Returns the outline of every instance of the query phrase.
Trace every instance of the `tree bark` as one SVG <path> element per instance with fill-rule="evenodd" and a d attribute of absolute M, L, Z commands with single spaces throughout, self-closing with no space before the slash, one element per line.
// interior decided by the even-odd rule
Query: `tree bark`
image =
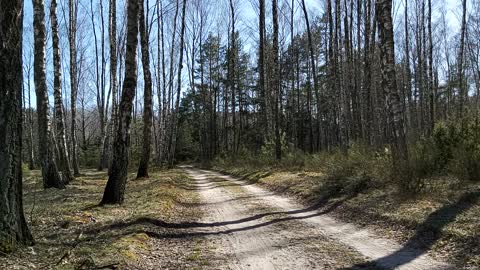
<path fill-rule="evenodd" d="M 128 0 L 127 31 L 127 37 L 125 63 L 125 76 L 123 86 L 123 90 L 119 110 L 119 120 L 116 132 L 114 144 L 112 164 L 109 171 L 109 178 L 103 196 L 101 204 L 123 204 L 125 189 L 127 179 L 129 160 L 130 132 L 130 127 L 132 115 L 132 110 L 137 82 L 137 61 L 138 27 L 139 0 Z"/>
<path fill-rule="evenodd" d="M 73 180 L 73 176 L 71 170 L 70 161 L 68 155 L 67 149 L 66 134 L 63 108 L 62 85 L 60 46 L 60 42 L 57 17 L 57 0 L 51 0 L 50 12 L 53 46 L 54 81 L 54 104 L 55 112 L 56 134 L 56 138 L 59 156 L 59 163 L 63 176 L 64 183 L 67 184 Z"/>
<path fill-rule="evenodd" d="M 77 124 L 76 117 L 77 113 L 77 105 L 76 107 L 78 89 L 77 88 L 77 64 L 76 41 L 76 37 L 77 5 L 77 1 L 73 0 L 69 0 L 69 37 L 70 59 L 70 76 L 71 98 L 71 129 L 72 151 L 71 153 L 74 176 L 80 175 L 78 160 L 78 153 L 77 149 L 78 145 L 76 132 Z"/>
<path fill-rule="evenodd" d="M 173 100 L 172 100 L 174 81 L 173 83 L 174 77 L 174 64 L 173 57 L 175 50 L 175 46 L 177 27 L 177 22 L 179 7 L 179 0 L 175 0 L 175 13 L 173 19 L 173 28 L 171 44 L 170 49 L 170 55 L 171 57 L 169 71 L 169 77 L 168 102 L 167 111 L 170 115 L 171 111 L 170 110 L 173 106 Z M 165 132 L 166 136 L 166 144 L 165 149 L 167 153 L 166 158 L 167 163 L 170 164 L 171 158 L 174 155 L 171 151 L 173 147 L 172 145 L 173 141 L 172 135 L 174 127 L 173 124 L 173 113 L 172 117 L 165 122 L 165 126 L 169 128 L 168 132 Z"/>
<path fill-rule="evenodd" d="M 45 61 L 46 39 L 44 0 L 33 0 L 34 14 L 34 45 L 35 49 L 34 62 L 34 80 L 37 99 L 37 112 L 39 143 L 39 158 L 41 162 L 43 183 L 44 188 L 64 188 L 64 184 L 62 179 L 59 174 L 55 157 L 55 144 L 49 118 L 49 112 L 48 97 L 46 79 L 46 66 Z"/>
<path fill-rule="evenodd" d="M 259 84 L 258 88 L 260 105 L 260 117 L 261 135 L 259 148 L 264 144 L 265 140 L 265 136 L 267 136 L 268 130 L 268 124 L 266 94 L 265 71 L 265 0 L 259 0 L 260 9 L 259 18 L 259 58 L 258 62 L 259 78 Z"/>
<path fill-rule="evenodd" d="M 428 47 L 428 80 L 430 99 L 430 134 L 433 132 L 435 124 L 436 95 L 435 91 L 436 87 L 434 85 L 433 59 L 433 48 L 432 25 L 432 5 L 431 0 L 428 0 L 428 38 L 429 42 Z"/>
<path fill-rule="evenodd" d="M 164 160 L 166 152 L 166 140 L 167 102 L 167 84 L 166 75 L 165 52 L 164 22 L 163 6 L 162 1 L 158 1 L 156 5 L 157 5 L 157 40 L 158 38 L 157 47 L 157 61 L 159 66 L 161 65 L 161 75 L 160 73 L 160 69 L 158 69 L 157 82 L 158 80 L 158 103 L 161 104 L 161 108 L 159 111 L 159 144 L 157 156 L 158 161 L 157 162 L 159 166 Z"/>
<path fill-rule="evenodd" d="M 145 24 L 149 21 L 145 19 L 145 12 L 143 7 L 143 3 L 140 3 L 139 20 L 139 29 L 141 38 L 140 42 L 141 44 L 142 60 L 144 79 L 144 101 L 143 124 L 144 122 L 143 131 L 143 139 L 142 144 L 143 144 L 140 164 L 138 169 L 137 178 L 148 177 L 148 171 L 150 159 L 152 138 L 153 110 L 152 78 L 150 68 L 149 44 L 148 31 L 147 33 L 148 25 Z"/>
<path fill-rule="evenodd" d="M 98 167 L 99 172 L 108 166 L 107 149 L 107 132 L 106 128 L 107 124 L 108 99 L 105 95 L 105 56 L 104 52 L 105 48 L 104 39 L 103 7 L 102 1 L 99 1 L 100 9 L 100 16 L 101 22 L 99 23 L 101 28 L 101 38 L 100 36 L 101 49 L 98 48 L 98 40 L 96 28 L 95 15 L 94 7 L 93 5 L 94 1 L 92 0 L 90 2 L 91 19 L 95 51 L 95 78 L 97 109 L 99 114 L 100 142 L 101 143 Z"/>
<path fill-rule="evenodd" d="M 312 75 L 314 83 L 314 90 L 317 106 L 317 136 L 320 136 L 320 124 L 319 120 L 320 116 L 319 111 L 320 113 L 320 102 L 319 87 L 316 69 L 315 56 L 313 45 L 312 36 L 311 32 L 309 19 L 307 10 L 305 2 L 305 0 L 302 0 L 302 8 L 304 15 L 305 22 L 307 31 L 308 45 L 309 49 L 312 73 Z M 318 144 L 317 146 L 317 151 L 318 149 Z M 313 142 L 310 143 L 313 144 Z"/>
<path fill-rule="evenodd" d="M 230 43 L 229 66 L 230 64 L 229 73 L 228 84 L 229 84 L 231 91 L 232 120 L 232 145 L 231 149 L 235 157 L 236 151 L 237 132 L 236 109 L 236 97 L 235 95 L 237 83 L 236 77 L 237 55 L 236 43 L 235 20 L 235 13 L 234 0 L 230 0 L 231 21 L 232 25 L 230 37 Z"/>
<path fill-rule="evenodd" d="M 370 40 L 371 18 L 372 8 L 371 6 L 372 0 L 366 0 L 365 5 L 365 33 L 364 60 L 364 80 L 363 84 L 364 92 L 364 102 L 365 104 L 364 109 L 365 135 L 366 141 L 368 145 L 373 145 L 373 115 L 372 92 L 372 69 L 371 64 L 374 45 L 375 47 L 375 42 Z"/>
<path fill-rule="evenodd" d="M 26 116 L 27 117 L 28 129 L 27 139 L 28 149 L 28 155 L 29 159 L 28 161 L 30 170 L 34 170 L 35 168 L 34 144 L 33 134 L 34 124 L 33 115 L 33 111 L 31 103 L 31 84 L 30 80 L 31 76 L 31 72 L 33 67 L 34 66 L 29 64 L 27 68 L 27 75 L 28 81 L 27 79 L 28 99 L 28 112 Z M 30 54 L 29 57 L 30 57 L 34 56 Z"/>
<path fill-rule="evenodd" d="M 408 6 L 408 1 L 405 1 L 404 23 L 405 25 L 405 69 L 406 67 L 405 76 L 405 92 L 407 96 L 408 106 L 408 112 L 407 110 L 408 115 L 407 120 L 408 118 L 408 127 L 413 129 L 414 125 L 414 106 L 412 98 L 411 70 L 410 65 L 410 47 L 409 30 L 408 23 L 409 25 Z"/>
<path fill-rule="evenodd" d="M 391 130 L 391 140 L 394 169 L 401 173 L 401 166 L 405 165 L 408 161 L 408 155 L 403 118 L 403 109 L 397 89 L 396 83 L 395 66 L 394 43 L 394 37 L 392 19 L 392 0 L 376 0 L 376 16 L 379 30 L 380 42 L 381 72 L 381 85 L 386 97 L 387 108 L 389 116 L 389 122 Z"/>
<path fill-rule="evenodd" d="M 22 72 L 22 47 L 23 1 L 17 0 L 1 0 L 0 5 L 1 14 L 0 19 L 0 252 L 5 253 L 13 251 L 17 246 L 33 244 L 33 238 L 25 220 L 23 209 L 22 180 L 22 87 L 23 83 Z"/>
<path fill-rule="evenodd" d="M 279 86 L 280 88 L 279 59 L 279 43 L 278 39 L 279 33 L 277 0 L 272 0 L 273 31 L 273 47 L 272 51 L 273 57 L 273 68 L 272 91 L 275 98 L 274 106 L 275 130 L 275 157 L 277 161 L 280 161 L 282 157 L 282 150 L 280 128 L 279 106 L 280 100 L 280 93 Z"/>
<path fill-rule="evenodd" d="M 117 93 L 118 86 L 117 75 L 117 45 L 116 41 L 117 37 L 116 34 L 117 30 L 116 17 L 116 0 L 109 0 L 109 28 L 110 62 L 110 85 L 112 96 L 111 120 L 110 131 L 111 138 L 113 138 L 116 130 L 118 120 L 117 117 L 118 108 Z M 111 145 L 113 148 L 113 139 Z"/>
<path fill-rule="evenodd" d="M 176 100 L 175 111 L 173 115 L 172 124 L 173 125 L 171 138 L 172 142 L 170 152 L 169 164 L 172 166 L 175 158 L 176 144 L 178 125 L 178 116 L 180 109 L 180 98 L 182 79 L 183 58 L 184 42 L 185 26 L 186 4 L 186 0 L 183 0 L 182 15 L 182 20 L 180 36 L 180 55 L 178 64 L 177 77 L 177 87 Z"/>
<path fill-rule="evenodd" d="M 466 101 L 468 97 L 468 92 L 464 84 L 464 55 L 465 47 L 466 25 L 466 4 L 467 0 L 463 0 L 462 3 L 462 11 L 463 9 L 462 18 L 461 30 L 460 45 L 458 59 L 458 73 L 459 93 L 460 97 L 459 98 L 460 103 L 459 106 L 459 116 L 461 119 L 464 115 Z"/>

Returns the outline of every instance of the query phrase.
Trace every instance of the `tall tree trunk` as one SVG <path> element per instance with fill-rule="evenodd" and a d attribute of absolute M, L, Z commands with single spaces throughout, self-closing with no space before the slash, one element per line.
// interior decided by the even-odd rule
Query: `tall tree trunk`
<path fill-rule="evenodd" d="M 277 0 L 272 0 L 273 32 L 273 46 L 272 50 L 273 58 L 273 69 L 272 90 L 275 100 L 274 104 L 275 132 L 275 157 L 277 161 L 280 161 L 282 157 L 282 150 L 280 128 L 279 105 L 280 96 L 280 92 L 279 87 L 280 87 L 279 61 L 279 43 L 278 39 L 279 33 Z"/>
<path fill-rule="evenodd" d="M 355 122 L 352 121 L 352 113 L 351 106 L 353 98 L 353 82 L 352 77 L 353 67 L 353 59 L 352 52 L 353 48 L 352 43 L 352 38 L 353 40 L 351 25 L 349 22 L 349 16 L 352 21 L 351 15 L 350 17 L 346 0 L 344 2 L 344 52 L 344 68 L 342 72 L 343 76 L 344 85 L 343 90 L 343 101 L 341 105 L 342 107 L 344 123 L 345 140 L 341 146 L 345 153 L 348 149 L 348 145 L 351 139 L 355 139 L 354 135 L 355 133 Z"/>
<path fill-rule="evenodd" d="M 0 19 L 0 233 L 0 253 L 9 252 L 12 246 L 33 244 L 33 238 L 25 220 L 23 209 L 22 180 L 22 89 L 23 82 L 22 73 L 22 47 L 23 1 L 17 0 L 1 0 L 0 5 L 1 14 Z"/>
<path fill-rule="evenodd" d="M 433 130 L 435 125 L 436 93 L 436 88 L 434 85 L 433 59 L 433 48 L 432 25 L 432 5 L 431 0 L 428 0 L 428 43 L 429 43 L 428 48 L 428 80 L 430 99 L 430 135 Z"/>
<path fill-rule="evenodd" d="M 305 2 L 305 0 L 302 0 L 301 5 L 302 3 L 302 8 L 306 25 L 307 32 L 308 44 L 310 56 L 311 65 L 313 81 L 314 81 L 314 90 L 317 106 L 317 118 L 316 116 L 317 121 L 316 126 L 317 124 L 317 136 L 320 136 L 320 113 L 319 115 L 320 109 L 320 100 L 318 80 L 317 76 L 315 58 L 315 54 L 314 52 L 312 36 L 310 26 L 308 14 Z M 319 146 L 317 143 L 317 151 Z M 316 140 L 319 141 L 319 139 Z M 313 144 L 313 142 L 310 143 Z"/>
<path fill-rule="evenodd" d="M 166 151 L 166 134 L 167 108 L 167 84 L 166 75 L 165 52 L 164 22 L 163 7 L 162 1 L 157 1 L 157 16 L 160 18 L 157 18 L 157 57 L 159 66 L 161 62 L 161 76 L 160 74 L 160 70 L 158 70 L 158 103 L 161 104 L 161 109 L 159 112 L 159 138 L 159 149 L 157 154 L 158 164 L 161 164 L 164 160 L 165 155 Z"/>
<path fill-rule="evenodd" d="M 112 89 L 110 86 L 107 95 L 105 95 L 106 83 L 106 59 L 105 48 L 106 50 L 105 41 L 106 41 L 105 34 L 105 21 L 103 2 L 99 1 L 100 14 L 101 40 L 101 76 L 100 80 L 101 84 L 102 107 L 103 111 L 102 113 L 103 117 L 103 124 L 101 132 L 101 153 L 99 169 L 108 168 L 109 166 L 109 140 L 111 139 L 108 132 L 112 123 L 108 121 L 109 102 Z"/>
<path fill-rule="evenodd" d="M 405 69 L 406 67 L 405 76 L 405 92 L 407 96 L 408 106 L 408 112 L 407 110 L 408 115 L 407 120 L 408 118 L 408 126 L 411 130 L 414 126 L 414 106 L 412 96 L 411 74 L 410 61 L 410 48 L 409 29 L 408 24 L 409 26 L 408 5 L 408 1 L 405 1 L 404 21 L 405 33 Z"/>
<path fill-rule="evenodd" d="M 338 114 L 339 138 L 340 140 L 339 143 L 345 151 L 346 147 L 348 138 L 348 128 L 346 112 L 345 108 L 346 98 L 345 82 L 343 76 L 344 73 L 342 68 L 344 64 L 344 56 L 343 58 L 344 49 L 342 46 L 342 39 L 341 4 L 341 0 L 335 0 L 335 25 L 334 46 L 335 62 L 334 60 L 335 69 L 334 67 L 335 89 L 339 104 L 337 106 Z"/>
<path fill-rule="evenodd" d="M 268 130 L 268 124 L 266 94 L 265 71 L 265 0 L 259 0 L 260 9 L 259 18 L 259 58 L 258 62 L 259 78 L 259 84 L 258 89 L 260 100 L 260 128 L 260 143 L 259 148 L 265 141 L 265 136 L 267 136 Z"/>
<path fill-rule="evenodd" d="M 61 76 L 62 78 L 61 69 L 60 43 L 57 17 L 56 13 L 57 11 L 57 0 L 52 0 L 50 8 L 51 28 L 52 26 L 53 52 L 54 76 L 54 103 L 55 113 L 56 133 L 56 137 L 59 156 L 59 163 L 63 176 L 63 181 L 67 184 L 73 180 L 73 176 L 71 170 L 70 161 L 68 157 L 65 125 L 63 107 L 62 88 Z"/>
<path fill-rule="evenodd" d="M 394 43 L 394 37 L 392 19 L 392 0 L 376 0 L 376 16 L 379 30 L 380 42 L 381 70 L 381 85 L 385 94 L 388 108 L 389 120 L 391 131 L 391 141 L 394 167 L 397 172 L 401 172 L 401 166 L 405 166 L 408 161 L 408 155 L 407 146 L 404 128 L 403 115 L 403 109 L 397 89 L 396 83 L 395 66 Z"/>
<path fill-rule="evenodd" d="M 182 19 L 180 37 L 180 48 L 178 65 L 177 74 L 177 89 L 176 98 L 175 111 L 173 115 L 172 124 L 173 125 L 172 130 L 171 138 L 172 142 L 170 152 L 169 164 L 172 166 L 175 159 L 176 144 L 178 125 L 178 116 L 180 109 L 180 98 L 182 79 L 183 58 L 184 42 L 185 27 L 186 7 L 186 0 L 183 0 L 182 15 Z"/>
<path fill-rule="evenodd" d="M 328 30 L 328 45 L 326 62 L 327 72 L 326 70 L 327 75 L 327 79 L 326 83 L 327 87 L 327 91 L 329 91 L 328 96 L 335 87 L 334 68 L 335 68 L 334 47 L 334 32 L 333 27 L 334 27 L 332 11 L 332 0 L 327 0 L 327 9 L 326 14 L 327 12 Z M 327 129 L 329 134 L 326 139 L 326 144 L 328 150 L 332 144 L 333 139 L 331 135 L 333 133 L 331 119 L 332 119 L 333 109 L 328 114 L 329 123 Z"/>
<path fill-rule="evenodd" d="M 55 142 L 53 139 L 53 134 L 50 123 L 47 87 L 46 78 L 46 58 L 45 60 L 46 40 L 44 0 L 33 0 L 34 14 L 34 45 L 35 49 L 34 62 L 34 80 L 36 93 L 37 107 L 37 114 L 39 141 L 39 158 L 41 163 L 43 183 L 44 188 L 64 188 L 64 183 L 58 171 L 57 164 L 55 158 Z"/>
<path fill-rule="evenodd" d="M 76 107 L 78 89 L 77 88 L 77 64 L 76 41 L 76 37 L 77 5 L 77 1 L 73 0 L 69 0 L 69 37 L 70 59 L 70 77 L 71 99 L 71 132 L 72 148 L 71 157 L 74 175 L 74 176 L 78 176 L 80 174 L 78 160 L 78 154 L 77 147 L 78 147 L 76 131 L 77 125 L 76 119 L 77 111 L 77 105 Z"/>
<path fill-rule="evenodd" d="M 150 70 L 149 41 L 147 29 L 148 29 L 147 21 L 145 18 L 145 13 L 143 3 L 140 3 L 139 20 L 139 28 L 141 39 L 140 43 L 141 43 L 142 60 L 144 79 L 144 105 L 143 120 L 144 124 L 143 129 L 143 139 L 142 144 L 143 144 L 140 164 L 138 169 L 137 178 L 148 177 L 148 169 L 150 160 L 152 137 L 153 111 L 152 77 Z"/>
<path fill-rule="evenodd" d="M 31 76 L 32 66 L 29 65 L 27 71 L 27 78 L 28 78 L 27 82 L 28 94 L 28 109 L 27 119 L 28 127 L 28 135 L 27 133 L 28 139 L 27 138 L 28 145 L 29 167 L 30 171 L 35 169 L 34 143 L 33 134 L 34 124 L 33 115 L 33 111 L 31 101 L 31 84 L 30 80 Z"/>
<path fill-rule="evenodd" d="M 291 79 L 291 90 L 292 96 L 291 98 L 292 102 L 291 106 L 292 110 L 291 115 L 291 119 L 292 119 L 290 123 L 291 127 L 291 135 L 293 139 L 294 145 L 298 147 L 298 136 L 296 136 L 297 132 L 297 120 L 296 118 L 298 111 L 296 111 L 295 103 L 295 49 L 296 51 L 295 45 L 294 26 L 295 4 L 295 0 L 292 0 L 290 4 L 290 54 L 292 58 L 290 65 Z"/>
<path fill-rule="evenodd" d="M 468 96 L 468 92 L 467 88 L 464 84 L 464 59 L 466 28 L 466 4 L 467 0 L 463 0 L 462 3 L 462 11 L 463 9 L 462 18 L 461 30 L 460 45 L 458 59 L 458 73 L 459 93 L 460 97 L 459 98 L 460 103 L 459 106 L 459 116 L 461 119 L 464 115 L 465 107 L 467 100 Z"/>
<path fill-rule="evenodd" d="M 123 204 L 128 171 L 129 159 L 130 133 L 130 127 L 132 115 L 133 100 L 135 96 L 137 81 L 137 57 L 138 31 L 139 0 L 128 0 L 127 31 L 127 37 L 125 63 L 125 75 L 121 100 L 119 110 L 119 120 L 115 136 L 112 164 L 109 171 L 109 178 L 103 196 L 101 204 Z"/>
<path fill-rule="evenodd" d="M 175 12 L 173 20 L 173 28 L 171 44 L 170 49 L 170 64 L 169 79 L 168 96 L 167 100 L 168 100 L 167 110 L 168 114 L 172 116 L 167 120 L 166 125 L 169 128 L 168 133 L 166 130 L 166 144 L 165 149 L 167 153 L 166 158 L 167 163 L 170 164 L 170 161 L 173 154 L 171 152 L 173 139 L 171 136 L 173 133 L 173 114 L 171 112 L 172 107 L 171 102 L 173 102 L 172 98 L 174 82 L 174 58 L 175 46 L 177 27 L 177 22 L 179 7 L 179 1 L 181 0 L 176 0 L 175 8 Z M 163 31 L 163 26 L 162 29 Z"/>
<path fill-rule="evenodd" d="M 118 104 L 117 98 L 118 94 L 117 91 L 118 87 L 117 74 L 117 44 L 116 42 L 117 38 L 116 34 L 117 30 L 116 15 L 116 0 L 109 0 L 109 34 L 110 56 L 110 85 L 112 96 L 111 121 L 110 130 L 110 135 L 112 139 L 114 137 L 117 125 L 118 119 L 117 120 Z M 113 139 L 111 145 L 113 148 Z"/>
<path fill-rule="evenodd" d="M 422 133 L 426 130 L 425 127 L 425 88 L 425 78 L 426 71 L 425 48 L 426 47 L 425 40 L 425 2 L 426 1 L 422 0 L 420 10 L 421 14 L 418 16 L 419 22 L 418 21 L 417 40 L 417 56 L 418 60 L 417 75 L 419 94 L 419 126 Z"/>
<path fill-rule="evenodd" d="M 237 53 L 236 44 L 235 19 L 235 13 L 234 0 L 230 0 L 231 21 L 232 25 L 230 37 L 230 43 L 229 66 L 230 64 L 229 73 L 228 83 L 230 86 L 231 91 L 232 121 L 232 145 L 231 149 L 235 157 L 236 151 L 237 130 L 236 115 L 236 98 L 235 93 L 237 84 L 236 75 L 236 71 Z"/>
<path fill-rule="evenodd" d="M 95 13 L 93 3 L 95 2 L 92 0 L 90 2 L 91 20 L 94 40 L 95 52 L 95 76 L 96 96 L 97 108 L 99 115 L 100 143 L 101 143 L 100 149 L 100 153 L 98 165 L 99 172 L 108 166 L 108 161 L 106 156 L 107 152 L 106 135 L 107 116 L 106 103 L 105 93 L 104 74 L 105 72 L 104 39 L 103 6 L 102 1 L 99 1 L 100 7 L 100 15 L 101 21 L 100 25 L 101 29 L 101 39 L 100 37 L 101 49 L 98 48 L 98 40 L 96 28 Z"/>
<path fill-rule="evenodd" d="M 361 29 L 362 7 L 362 0 L 356 0 L 357 16 L 356 20 L 357 28 L 357 38 L 356 42 L 357 47 L 354 53 L 354 84 L 352 96 L 352 110 L 353 112 L 356 131 L 355 135 L 355 139 L 364 139 L 362 131 L 363 130 L 362 111 L 361 109 L 362 105 L 360 97 L 361 89 L 361 72 L 362 68 L 361 53 L 361 45 L 362 36 Z M 353 8 L 351 8 L 351 12 L 353 13 Z M 353 23 L 353 19 L 351 22 Z M 353 6 L 353 0 L 352 3 Z"/>
<path fill-rule="evenodd" d="M 365 135 L 366 141 L 368 145 L 373 145 L 373 108 L 371 91 L 372 71 L 371 64 L 374 46 L 375 42 L 370 40 L 371 18 L 372 9 L 371 4 L 373 0 L 366 0 L 364 6 L 365 4 L 365 32 L 364 59 L 364 80 L 363 84 L 364 92 L 364 101 L 365 105 L 364 107 L 365 131 Z"/>

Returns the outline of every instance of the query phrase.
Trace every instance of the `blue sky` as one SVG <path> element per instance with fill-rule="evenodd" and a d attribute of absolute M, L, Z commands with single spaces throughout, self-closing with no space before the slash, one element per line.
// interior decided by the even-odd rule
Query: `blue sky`
<path fill-rule="evenodd" d="M 256 31 L 258 20 L 255 10 L 252 5 L 257 0 L 237 0 L 238 8 L 238 17 L 237 29 L 239 29 L 246 50 L 254 50 L 257 42 L 258 37 Z M 451 32 L 452 36 L 459 32 L 459 19 L 461 15 L 460 1 L 452 0 L 433 0 L 434 10 L 434 20 L 440 16 L 440 8 L 445 5 L 446 16 Z M 31 30 L 33 22 L 32 0 L 25 0 L 24 26 L 26 30 L 24 33 L 24 67 L 32 63 L 31 57 L 28 57 L 33 47 L 32 43 L 33 33 Z M 64 60 L 64 94 L 65 97 L 69 95 L 68 78 L 68 69 L 66 66 L 68 62 L 68 46 L 65 46 L 66 42 L 66 34 L 61 37 L 65 49 L 62 53 Z M 312 17 L 323 13 L 323 6 L 324 0 L 306 0 L 307 7 Z M 402 28 L 404 0 L 394 0 L 394 16 L 395 24 Z M 52 62 L 51 59 L 51 42 L 48 38 L 47 49 L 47 79 L 49 82 L 49 90 L 51 91 Z M 296 0 L 297 9 L 296 12 L 296 31 L 301 31 L 304 27 L 304 22 L 299 5 L 298 0 Z M 228 14 L 228 1 L 223 0 L 223 6 L 222 3 L 216 5 L 221 1 L 210 0 L 216 3 L 212 12 Z M 229 23 L 223 23 L 226 18 L 218 18 L 216 28 L 225 28 L 218 31 L 226 32 L 226 28 Z M 69 1 L 59 1 L 59 8 L 60 26 L 64 25 L 62 13 L 62 5 L 67 5 Z M 30 77 L 32 98 L 32 106 L 35 102 L 35 97 L 32 78 Z M 47 19 L 48 17 L 50 0 L 45 1 Z M 123 1 L 117 0 L 117 8 L 121 11 Z M 291 0 L 285 1 L 279 0 L 280 7 L 284 4 L 290 4 Z M 80 0 L 84 5 L 89 6 L 90 0 Z M 410 7 L 413 7 L 415 0 L 408 0 Z M 267 13 L 271 2 L 267 0 Z M 104 0 L 104 5 L 108 7 L 108 1 Z M 90 27 L 90 21 L 87 19 L 86 24 Z M 150 0 L 151 5 L 156 1 Z M 95 4 L 100 0 L 94 0 Z M 28 79 L 25 75 L 26 84 Z M 47 28 L 49 27 L 47 20 Z M 214 29 L 215 33 L 218 30 Z M 172 23 L 168 21 L 165 23 Z M 267 28 L 269 23 L 267 22 Z"/>

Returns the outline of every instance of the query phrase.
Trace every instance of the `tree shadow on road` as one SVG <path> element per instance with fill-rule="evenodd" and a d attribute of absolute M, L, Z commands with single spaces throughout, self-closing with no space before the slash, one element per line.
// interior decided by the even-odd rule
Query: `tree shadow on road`
<path fill-rule="evenodd" d="M 171 223 L 163 220 L 150 217 L 139 217 L 133 220 L 117 222 L 100 227 L 90 229 L 83 233 L 93 235 L 105 231 L 121 230 L 138 225 L 144 226 L 144 228 L 154 228 L 175 229 L 180 231 L 174 231 L 170 233 L 157 233 L 153 230 L 145 230 L 141 231 L 153 237 L 160 238 L 179 238 L 227 234 L 255 229 L 283 222 L 295 220 L 302 220 L 327 214 L 336 209 L 347 201 L 352 199 L 362 192 L 366 185 L 362 185 L 362 188 L 358 188 L 353 192 L 346 194 L 338 191 L 338 187 L 332 187 L 315 203 L 305 208 L 288 211 L 274 211 L 258 214 L 235 220 L 211 222 L 193 222 Z M 245 224 L 245 226 L 237 226 L 233 228 L 224 227 L 231 225 L 238 225 L 256 221 L 260 222 L 251 224 Z M 269 220 L 261 222 L 265 218 Z M 190 229 L 187 231 L 181 231 L 186 229 Z"/>
<path fill-rule="evenodd" d="M 424 222 L 419 225 L 414 235 L 404 244 L 402 248 L 389 255 L 370 262 L 345 269 L 343 270 L 349 270 L 360 269 L 363 267 L 377 266 L 389 269 L 394 269 L 398 267 L 409 263 L 428 252 L 433 246 L 443 235 L 443 230 L 446 226 L 455 221 L 458 216 L 476 205 L 480 202 L 480 191 L 466 193 L 455 202 L 447 205 L 446 205 L 430 214 Z M 446 267 L 445 269 L 455 269 Z"/>

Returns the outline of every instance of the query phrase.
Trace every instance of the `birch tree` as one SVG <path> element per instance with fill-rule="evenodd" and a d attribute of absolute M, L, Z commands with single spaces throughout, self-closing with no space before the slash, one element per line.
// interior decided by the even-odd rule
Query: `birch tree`
<path fill-rule="evenodd" d="M 111 125 L 110 134 L 113 138 L 117 125 L 117 113 L 118 109 L 117 92 L 118 85 L 117 76 L 117 27 L 116 4 L 116 0 L 109 0 L 109 28 L 110 62 L 110 85 L 112 96 L 111 121 Z"/>
<path fill-rule="evenodd" d="M 45 21 L 44 0 L 33 0 L 34 14 L 34 45 L 35 49 L 34 62 L 34 80 L 37 104 L 37 114 L 39 141 L 39 158 L 41 163 L 43 183 L 44 188 L 64 188 L 64 183 L 58 171 L 57 162 L 55 156 L 55 152 L 56 146 L 53 133 L 51 128 L 50 119 L 46 78 L 46 34 Z"/>
<path fill-rule="evenodd" d="M 77 53 L 76 49 L 77 13 L 78 2 L 75 0 L 69 0 L 69 26 L 68 30 L 69 38 L 70 60 L 70 78 L 71 100 L 71 136 L 72 146 L 71 157 L 74 176 L 78 176 L 80 173 L 78 161 L 78 153 L 77 149 L 78 145 L 76 131 L 77 127 L 77 123 L 76 119 L 77 115 L 77 97 L 78 93 L 77 84 L 78 86 L 77 77 Z"/>
<path fill-rule="evenodd" d="M 54 78 L 54 104 L 55 112 L 56 136 L 59 158 L 59 165 L 63 175 L 63 179 L 66 184 L 70 183 L 74 179 L 71 170 L 70 161 L 68 155 L 66 137 L 64 115 L 63 107 L 62 84 L 61 62 L 60 49 L 60 41 L 58 28 L 57 11 L 57 0 L 52 0 L 50 8 L 51 28 L 52 28 L 53 50 Z"/>
<path fill-rule="evenodd" d="M 112 162 L 109 172 L 109 178 L 103 196 L 101 204 L 122 204 L 124 200 L 124 195 L 128 172 L 129 158 L 130 134 L 130 127 L 132 115 L 133 103 L 135 96 L 137 81 L 137 57 L 138 35 L 139 31 L 138 27 L 139 11 L 139 0 L 128 0 L 127 19 L 127 37 L 125 61 L 125 74 L 121 99 L 119 107 L 119 119 L 114 142 Z"/>
<path fill-rule="evenodd" d="M 182 77 L 184 45 L 184 39 L 186 22 L 186 0 L 183 0 L 181 23 L 180 40 L 180 50 L 179 54 L 180 54 L 178 63 L 177 76 L 177 87 L 176 100 L 175 111 L 173 115 L 172 126 L 173 124 L 171 137 L 172 143 L 171 143 L 169 163 L 172 166 L 174 161 L 175 156 L 175 152 L 177 136 L 178 126 L 178 116 L 180 109 L 180 96 L 182 84 Z"/>
<path fill-rule="evenodd" d="M 148 28 L 148 19 L 145 18 L 145 9 L 143 3 L 140 3 L 139 20 L 140 41 L 141 45 L 142 60 L 144 83 L 144 95 L 143 130 L 142 151 L 139 168 L 138 167 L 137 178 L 148 177 L 148 171 L 151 153 L 152 135 L 153 113 L 153 104 L 152 81 L 152 77 L 150 69 L 149 41 Z"/>
<path fill-rule="evenodd" d="M 386 97 L 389 121 L 389 127 L 391 130 L 391 140 L 394 168 L 400 173 L 401 168 L 408 163 L 408 155 L 406 139 L 404 128 L 403 115 L 403 109 L 397 89 L 396 81 L 395 66 L 394 36 L 392 18 L 392 0 L 376 0 L 376 17 L 379 30 L 380 44 L 381 72 L 381 85 Z"/>

